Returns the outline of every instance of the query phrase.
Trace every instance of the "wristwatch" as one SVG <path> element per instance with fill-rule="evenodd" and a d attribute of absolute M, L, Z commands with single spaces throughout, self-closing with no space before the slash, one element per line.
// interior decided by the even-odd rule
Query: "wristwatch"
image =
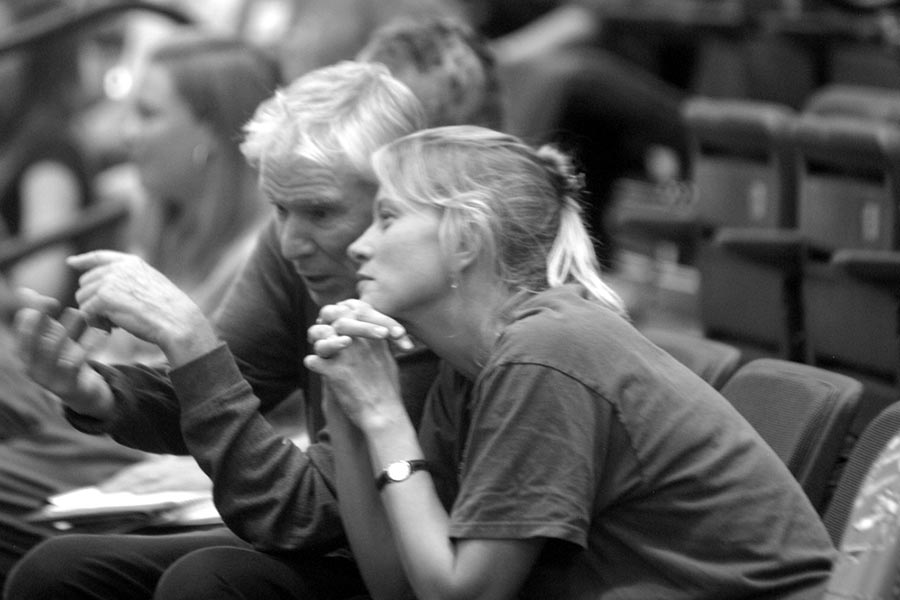
<path fill-rule="evenodd" d="M 404 481 L 417 471 L 423 470 L 430 471 L 428 462 L 421 459 L 404 460 L 393 462 L 388 465 L 383 470 L 376 479 L 375 485 L 377 490 L 381 490 L 389 483 L 396 483 Z"/>

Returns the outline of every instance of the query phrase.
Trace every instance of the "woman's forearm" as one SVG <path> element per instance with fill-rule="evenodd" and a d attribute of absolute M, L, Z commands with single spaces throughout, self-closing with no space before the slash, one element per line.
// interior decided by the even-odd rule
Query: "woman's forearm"
<path fill-rule="evenodd" d="M 372 464 L 362 432 L 347 419 L 339 409 L 329 412 L 328 425 L 333 447 L 336 473 L 335 478 L 342 522 L 361 573 L 368 589 L 374 599 L 413 597 L 395 545 L 392 532 L 372 477 Z"/>
<path fill-rule="evenodd" d="M 543 542 L 539 539 L 522 540 L 510 539 L 479 539 L 453 540 L 450 535 L 450 519 L 436 492 L 431 475 L 424 471 L 418 471 L 405 480 L 385 485 L 379 494 L 381 503 L 398 555 L 410 584 L 419 600 L 455 600 L 459 598 L 493 600 L 514 598 L 539 554 Z M 422 458 L 422 451 L 414 430 L 407 421 L 367 432 L 366 439 L 371 460 L 368 489 L 374 489 L 372 482 L 384 467 L 396 461 Z M 364 485 L 366 475 L 360 466 L 359 476 Z"/>
<path fill-rule="evenodd" d="M 454 571 L 456 559 L 448 531 L 448 516 L 437 495 L 430 474 L 425 471 L 416 472 L 404 481 L 386 484 L 380 491 L 375 489 L 375 479 L 387 465 L 397 461 L 422 459 L 423 455 L 414 429 L 409 420 L 367 433 L 368 453 L 371 458 L 367 475 L 369 492 L 376 495 L 392 534 L 399 558 L 418 599 L 453 597 L 457 581 Z"/>

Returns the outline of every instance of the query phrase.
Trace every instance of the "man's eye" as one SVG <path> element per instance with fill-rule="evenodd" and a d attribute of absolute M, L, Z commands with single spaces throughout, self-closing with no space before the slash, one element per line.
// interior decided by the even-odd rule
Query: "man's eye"
<path fill-rule="evenodd" d="M 283 205 L 277 204 L 273 204 L 276 214 L 279 219 L 284 219 L 287 214 L 287 210 Z"/>

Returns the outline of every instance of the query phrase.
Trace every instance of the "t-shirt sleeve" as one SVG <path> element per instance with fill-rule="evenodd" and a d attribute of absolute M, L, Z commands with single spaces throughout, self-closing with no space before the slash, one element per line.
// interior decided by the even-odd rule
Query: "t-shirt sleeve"
<path fill-rule="evenodd" d="M 471 423 L 463 456 L 461 489 L 451 513 L 451 535 L 456 538 L 521 539 L 536 537 L 554 538 L 586 547 L 588 532 L 605 455 L 612 410 L 594 391 L 572 377 L 552 368 L 534 364 L 510 364 L 493 369 L 482 378 L 476 391 Z"/>

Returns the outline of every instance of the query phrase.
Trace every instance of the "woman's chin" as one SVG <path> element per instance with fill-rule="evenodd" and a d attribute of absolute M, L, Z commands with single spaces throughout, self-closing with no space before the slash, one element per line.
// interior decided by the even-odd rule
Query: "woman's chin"
<path fill-rule="evenodd" d="M 391 311 L 395 305 L 387 300 L 384 296 L 376 293 L 369 293 L 363 292 L 359 297 L 359 299 L 367 304 L 377 311 L 383 314 L 391 315 Z"/>

